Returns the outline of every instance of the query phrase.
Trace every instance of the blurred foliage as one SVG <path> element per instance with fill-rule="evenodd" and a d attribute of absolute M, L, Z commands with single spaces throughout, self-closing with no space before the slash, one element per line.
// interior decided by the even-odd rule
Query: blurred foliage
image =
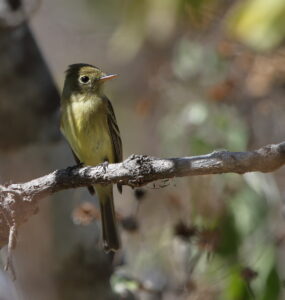
<path fill-rule="evenodd" d="M 60 23 L 80 30 L 79 43 L 91 32 L 108 36 L 101 45 L 103 54 L 110 62 L 122 67 L 122 86 L 117 87 L 114 104 L 122 134 L 125 153 L 138 151 L 163 157 L 200 155 L 221 149 L 233 151 L 246 151 L 284 138 L 284 112 L 285 60 L 284 50 L 274 51 L 276 46 L 281 46 L 285 35 L 285 0 L 258 0 L 238 1 L 216 0 L 140 0 L 72 1 L 60 0 L 55 15 L 65 12 L 66 18 L 57 18 Z M 126 201 L 119 216 L 122 232 L 123 251 L 115 259 L 117 266 L 110 282 L 115 292 L 125 299 L 141 298 L 142 293 L 149 294 L 149 299 L 177 299 L 219 300 L 280 299 L 281 289 L 278 250 L 276 243 L 276 228 L 284 226 L 278 213 L 284 189 L 280 191 L 284 178 L 278 186 L 274 175 L 254 174 L 247 175 L 224 174 L 212 176 L 200 176 L 149 185 L 142 190 L 129 193 L 132 201 Z M 73 211 L 73 219 L 77 224 L 86 225 L 99 217 L 95 208 L 84 203 Z M 92 59 L 102 40 L 96 36 L 96 41 L 80 45 L 79 53 L 90 51 Z M 251 49 L 268 51 L 266 56 L 254 53 Z"/>
<path fill-rule="evenodd" d="M 284 36 L 282 21 L 276 22 L 283 12 L 272 7 L 274 2 L 251 1 L 241 4 L 238 0 L 230 5 L 223 1 L 185 1 L 154 1 L 128 2 L 127 14 L 111 39 L 111 48 L 117 53 L 124 53 L 119 57 L 130 61 L 146 44 L 154 46 L 153 51 L 160 51 L 165 47 L 171 48 L 170 53 L 156 63 L 156 74 L 151 71 L 147 75 L 156 96 L 155 101 L 162 111 L 158 124 L 158 135 L 160 139 L 160 153 L 165 156 L 198 155 L 225 148 L 231 151 L 245 151 L 253 138 L 245 114 L 251 110 L 250 106 L 239 99 L 250 93 L 243 86 L 252 84 L 247 79 L 250 74 L 253 56 L 232 41 L 212 39 L 215 31 L 222 24 L 226 30 L 230 28 L 232 34 L 256 49 L 271 49 L 281 42 Z M 166 221 L 159 234 L 155 234 L 157 227 L 152 228 L 154 240 L 144 234 L 143 249 L 136 250 L 136 260 L 129 260 L 124 269 L 140 277 L 140 282 L 149 281 L 157 287 L 155 282 L 162 280 L 166 285 L 157 285 L 164 291 L 173 286 L 188 286 L 188 299 L 222 299 L 226 300 L 265 299 L 280 299 L 280 286 L 275 245 L 270 233 L 271 211 L 280 199 L 273 176 L 264 177 L 254 174 L 243 178 L 237 175 L 225 174 L 218 176 L 208 176 L 204 178 L 190 178 L 188 182 L 190 196 L 182 206 L 185 211 L 188 204 L 190 208 L 183 219 L 186 223 L 175 227 L 177 235 L 169 234 L 170 222 Z M 263 5 L 271 12 L 266 16 L 254 19 L 250 14 L 265 11 Z M 145 119 L 156 106 L 147 102 L 147 109 L 143 115 Z M 203 33 L 211 40 L 207 41 L 200 37 Z M 184 297 L 179 287 L 176 296 Z M 254 76 L 264 75 L 255 69 Z M 255 89 L 263 89 L 262 85 L 258 84 Z M 157 274 L 149 277 L 150 270 Z M 217 21 L 222 13 L 221 24 Z M 168 254 L 172 246 L 174 253 Z M 189 221 L 191 226 L 187 229 Z"/>
<path fill-rule="evenodd" d="M 202 31 L 214 24 L 219 16 L 223 16 L 225 20 L 226 25 L 225 28 L 230 36 L 234 37 L 256 50 L 270 50 L 281 44 L 285 37 L 285 5 L 283 0 L 275 0 L 269 1 L 265 0 L 233 1 L 231 5 L 226 1 L 210 0 L 196 1 L 198 0 L 159 0 L 153 1 L 146 0 L 142 1 L 125 1 L 126 9 L 126 13 L 123 17 L 111 40 L 111 46 L 110 50 L 112 54 L 120 53 L 120 60 L 124 61 L 132 59 L 143 46 L 145 41 L 150 41 L 158 45 L 166 44 L 172 40 L 177 31 L 183 27 L 187 27 L 192 31 L 198 30 Z M 195 56 L 188 56 L 188 59 L 195 60 Z M 230 13 L 224 17 L 224 16 L 226 12 Z"/>
<path fill-rule="evenodd" d="M 225 37 L 225 32 L 257 50 L 269 50 L 281 44 L 285 35 L 285 1 L 270 1 L 261 0 L 243 1 L 197 1 L 193 0 L 167 1 L 126 1 L 126 13 L 110 40 L 110 55 L 117 53 L 121 63 L 131 61 L 139 52 L 150 48 L 153 67 L 143 74 L 149 83 L 148 87 L 155 96 L 142 96 L 137 107 L 138 116 L 149 120 L 154 110 L 159 111 L 157 130 L 161 156 L 199 155 L 222 149 L 233 151 L 245 151 L 253 142 L 255 133 L 250 127 L 250 119 L 254 112 L 258 112 L 253 99 L 266 95 L 275 88 L 273 81 L 283 77 L 275 70 L 284 68 L 284 62 L 278 59 L 277 68 L 272 67 L 273 60 L 269 58 L 264 68 L 256 68 L 265 57 L 260 57 Z M 163 227 L 158 220 L 150 232 L 145 233 L 141 227 L 136 232 L 142 239 L 140 249 L 135 247 L 135 258 L 128 258 L 124 270 L 139 280 L 140 284 L 134 285 L 131 281 L 132 291 L 138 291 L 145 281 L 150 282 L 160 291 L 176 290 L 176 297 L 186 298 L 182 290 L 187 290 L 188 299 L 219 299 L 224 300 L 279 299 L 281 289 L 275 243 L 271 230 L 272 212 L 280 199 L 278 188 L 272 175 L 253 174 L 242 177 L 230 174 L 191 178 L 186 183 L 190 195 L 182 194 L 175 203 L 182 203 L 180 213 L 173 212 L 169 220 L 164 216 Z M 170 234 L 174 219 L 178 219 L 183 214 L 182 220 L 174 228 L 175 234 Z M 124 283 L 126 290 L 129 283 Z M 142 201 L 141 206 L 147 205 Z"/>
<path fill-rule="evenodd" d="M 233 34 L 246 44 L 257 50 L 270 50 L 277 46 L 279 46 L 284 39 L 285 35 L 285 2 L 282 0 L 273 0 L 269 1 L 265 0 L 252 0 L 248 1 L 242 1 L 236 5 L 232 14 L 229 19 L 229 27 L 232 34 Z"/>

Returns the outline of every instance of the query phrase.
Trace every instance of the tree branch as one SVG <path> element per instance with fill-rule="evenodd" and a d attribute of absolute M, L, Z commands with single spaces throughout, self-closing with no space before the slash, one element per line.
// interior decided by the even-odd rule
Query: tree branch
<path fill-rule="evenodd" d="M 15 246 L 15 236 L 11 235 L 11 230 L 16 234 L 18 226 L 27 220 L 31 215 L 36 213 L 38 208 L 38 201 L 45 197 L 61 190 L 99 184 L 118 183 L 134 187 L 143 185 L 159 179 L 167 179 L 175 177 L 227 173 L 235 173 L 242 174 L 248 172 L 271 172 L 279 168 L 285 164 L 285 141 L 279 144 L 267 145 L 255 151 L 247 152 L 230 152 L 225 150 L 219 151 L 204 155 L 188 157 L 163 159 L 140 155 L 132 155 L 121 163 L 113 164 L 109 164 L 107 168 L 101 165 L 94 167 L 87 167 L 77 166 L 55 171 L 42 177 L 23 183 L 0 186 L 0 247 L 7 244 Z"/>

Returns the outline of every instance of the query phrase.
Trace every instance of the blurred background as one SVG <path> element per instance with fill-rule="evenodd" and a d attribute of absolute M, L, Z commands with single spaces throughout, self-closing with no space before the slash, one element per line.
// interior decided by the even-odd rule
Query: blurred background
<path fill-rule="evenodd" d="M 220 149 L 235 151 L 253 150 L 267 144 L 284 141 L 285 116 L 285 2 L 281 0 L 250 0 L 246 1 L 212 0 L 80 0 L 1 0 L 0 5 L 0 171 L 1 183 L 27 181 L 57 169 L 75 165 L 69 146 L 59 132 L 59 101 L 64 79 L 64 72 L 69 64 L 83 62 L 96 65 L 108 73 L 119 73 L 119 77 L 106 85 L 106 93 L 113 103 L 124 146 L 124 159 L 133 153 L 165 157 L 174 157 L 204 154 Z M 272 174 L 255 173 L 243 175 L 229 174 L 183 178 L 156 182 L 135 190 L 125 187 L 122 195 L 115 194 L 116 210 L 122 238 L 122 250 L 116 255 L 112 264 L 109 257 L 102 251 L 100 221 L 96 199 L 91 197 L 85 189 L 64 191 L 41 201 L 39 212 L 20 228 L 14 259 L 17 279 L 14 283 L 6 272 L 0 272 L 0 300 L 91 299 L 172 299 L 207 300 L 284 299 L 285 234 L 284 219 L 284 168 Z M 2 263 L 6 263 L 6 249 L 2 249 Z"/>

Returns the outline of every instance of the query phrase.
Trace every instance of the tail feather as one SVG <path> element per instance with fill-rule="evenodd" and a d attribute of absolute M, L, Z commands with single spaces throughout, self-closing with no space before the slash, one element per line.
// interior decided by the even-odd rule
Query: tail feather
<path fill-rule="evenodd" d="M 106 187 L 103 188 L 101 187 L 98 192 L 99 199 L 100 203 L 101 216 L 103 236 L 103 242 L 104 248 L 106 252 L 113 251 L 117 251 L 120 247 L 120 239 L 118 233 L 116 219 L 114 206 L 113 199 L 113 193 L 112 188 Z"/>

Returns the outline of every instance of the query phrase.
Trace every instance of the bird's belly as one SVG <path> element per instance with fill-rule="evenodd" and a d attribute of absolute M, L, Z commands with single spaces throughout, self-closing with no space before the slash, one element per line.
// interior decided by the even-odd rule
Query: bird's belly
<path fill-rule="evenodd" d="M 113 161 L 113 147 L 108 127 L 107 119 L 106 115 L 98 110 L 88 108 L 87 104 L 74 104 L 66 110 L 66 113 L 62 117 L 63 124 L 62 129 L 73 150 L 80 161 L 87 165 L 97 165 L 106 160 Z"/>
<path fill-rule="evenodd" d="M 103 128 L 100 124 L 96 124 L 96 126 L 90 126 L 89 130 L 83 130 L 79 136 L 76 140 L 75 145 L 75 152 L 80 160 L 82 162 L 87 165 L 96 165 L 101 163 L 106 160 L 112 161 L 112 146 L 110 138 L 108 133 L 106 133 L 105 129 L 100 130 L 96 130 L 95 127 Z"/>

